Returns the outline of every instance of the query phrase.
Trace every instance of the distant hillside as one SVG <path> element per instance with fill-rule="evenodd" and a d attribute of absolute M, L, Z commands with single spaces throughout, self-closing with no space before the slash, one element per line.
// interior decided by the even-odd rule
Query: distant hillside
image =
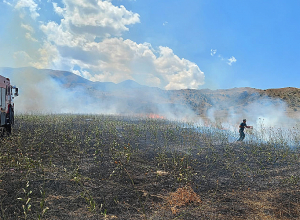
<path fill-rule="evenodd" d="M 198 115 L 205 115 L 213 109 L 215 113 L 220 116 L 227 115 L 231 112 L 249 112 L 254 111 L 253 105 L 266 106 L 272 105 L 277 106 L 279 105 L 284 106 L 286 114 L 295 117 L 300 111 L 300 89 L 290 87 L 286 88 L 262 90 L 248 87 L 242 88 L 223 89 L 213 90 L 208 89 L 194 90 L 190 89 L 178 90 L 163 90 L 158 88 L 143 86 L 131 80 L 127 80 L 118 84 L 110 82 L 92 82 L 70 72 L 45 69 L 41 70 L 33 68 L 0 68 L 0 75 L 8 77 L 14 77 L 23 76 L 27 74 L 38 76 L 42 74 L 49 76 L 65 89 L 70 90 L 79 89 L 89 97 L 94 98 L 94 102 L 101 103 L 111 107 L 112 103 L 118 103 L 117 110 L 125 113 L 129 111 L 135 113 L 159 113 L 166 109 L 173 111 L 186 111 L 186 109 L 190 109 Z M 21 93 L 23 85 L 19 85 Z M 285 107 L 283 103 L 287 103 Z"/>
<path fill-rule="evenodd" d="M 300 90 L 299 88 L 287 87 L 288 88 L 273 89 L 269 89 L 261 91 L 261 93 L 274 98 L 279 98 L 286 102 L 290 108 L 292 108 L 296 111 L 300 109 Z"/>
<path fill-rule="evenodd" d="M 183 102 L 192 107 L 193 110 L 200 114 L 206 114 L 206 111 L 214 107 L 221 116 L 229 111 L 234 111 L 239 112 L 243 110 L 246 111 L 252 111 L 255 109 L 248 109 L 254 104 L 261 104 L 261 106 L 273 104 L 282 106 L 286 103 L 285 110 L 286 114 L 292 117 L 300 111 L 300 89 L 288 87 L 290 88 L 271 89 L 263 90 L 252 88 L 247 87 L 243 88 L 239 88 L 212 90 L 207 89 L 195 90 L 188 90 L 168 91 L 173 102 L 178 102 L 183 103 Z"/>
<path fill-rule="evenodd" d="M 261 103 L 268 101 L 275 104 L 280 100 L 287 104 L 285 111 L 290 116 L 294 116 L 294 113 L 300 112 L 300 89 L 296 88 L 286 88 L 262 90 L 248 87 L 242 88 L 223 89 L 213 90 L 208 89 L 194 90 L 190 89 L 178 90 L 171 90 L 167 91 L 140 85 L 132 80 L 128 80 L 117 84 L 111 84 L 109 87 L 107 83 L 94 82 L 94 84 L 90 84 L 98 96 L 103 96 L 104 92 L 107 98 L 126 97 L 130 99 L 129 97 L 138 97 L 138 101 L 145 104 L 139 107 L 138 112 L 156 112 L 155 108 L 150 104 L 154 103 L 158 103 L 161 105 L 168 105 L 173 104 L 186 106 L 191 109 L 199 115 L 205 115 L 209 109 L 214 107 L 218 115 L 226 115 L 230 111 L 234 111 L 238 112 L 243 111 L 251 111 L 251 109 L 247 109 L 249 105 L 256 102 Z M 58 78 L 63 78 L 59 72 L 55 71 L 50 73 L 53 78 L 54 73 L 57 74 Z M 73 85 L 79 85 L 70 78 L 69 77 L 67 81 Z"/>

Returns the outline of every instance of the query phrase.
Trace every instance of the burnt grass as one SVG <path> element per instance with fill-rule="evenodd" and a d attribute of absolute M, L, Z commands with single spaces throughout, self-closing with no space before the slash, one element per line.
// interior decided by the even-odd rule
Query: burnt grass
<path fill-rule="evenodd" d="M 205 129 L 193 129 L 183 123 L 157 119 L 96 115 L 20 115 L 16 116 L 12 134 L 2 137 L 0 141 L 0 219 L 162 219 L 300 219 L 299 163 L 299 149 L 269 144 L 248 143 L 227 143 L 225 134 L 221 131 Z M 180 194 L 176 194 L 180 189 L 186 189 Z"/>

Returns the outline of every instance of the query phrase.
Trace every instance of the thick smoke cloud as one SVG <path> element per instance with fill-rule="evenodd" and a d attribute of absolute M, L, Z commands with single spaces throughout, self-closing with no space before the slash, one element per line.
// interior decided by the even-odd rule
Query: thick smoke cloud
<path fill-rule="evenodd" d="M 76 76 L 69 72 L 61 72 L 50 70 L 40 70 L 33 68 L 21 68 L 17 69 L 7 68 L 0 68 L 0 74 L 10 78 L 12 83 L 19 87 L 19 96 L 15 100 L 15 112 L 20 113 L 47 114 L 60 113 L 109 114 L 134 115 L 137 116 L 155 115 L 169 119 L 175 120 L 190 119 L 197 115 L 187 105 L 170 102 L 170 97 L 167 92 L 159 89 L 142 86 L 130 81 L 117 85 L 112 83 L 100 84 L 93 83 Z M 70 78 L 77 82 L 70 86 Z M 53 76 L 61 76 L 58 78 Z"/>
<path fill-rule="evenodd" d="M 91 104 L 89 97 L 84 97 L 85 93 L 83 93 L 80 89 L 76 90 L 67 90 L 62 87 L 59 83 L 49 76 L 46 72 L 42 71 L 38 71 L 35 69 L 31 68 L 11 69 L 5 68 L 0 71 L 0 74 L 10 78 L 11 82 L 15 85 L 19 87 L 19 96 L 15 98 L 15 111 L 18 113 L 33 113 L 37 114 L 42 113 L 82 113 L 87 112 L 95 106 L 89 106 L 87 110 L 88 105 L 84 105 L 88 102 Z M 80 101 L 85 103 L 79 103 Z"/>
<path fill-rule="evenodd" d="M 289 109 L 288 105 L 282 100 L 278 98 L 273 98 L 266 96 L 261 95 L 258 93 L 249 93 L 245 92 L 239 92 L 240 94 L 238 98 L 234 97 L 225 101 L 218 101 L 218 99 L 212 102 L 212 106 L 207 110 L 206 115 L 207 119 L 212 123 L 230 130 L 234 131 L 238 131 L 238 126 L 242 121 L 243 119 L 247 119 L 248 125 L 252 125 L 257 132 L 262 129 L 269 128 L 277 128 L 290 129 L 294 126 L 300 121 L 295 118 L 290 117 L 287 113 Z"/>

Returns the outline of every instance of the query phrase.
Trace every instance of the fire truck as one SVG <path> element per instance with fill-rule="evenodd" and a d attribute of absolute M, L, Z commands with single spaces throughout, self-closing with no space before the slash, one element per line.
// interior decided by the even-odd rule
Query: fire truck
<path fill-rule="evenodd" d="M 12 128 L 13 123 L 14 125 L 14 105 L 13 101 L 14 97 L 18 96 L 18 88 L 10 84 L 10 79 L 4 77 L 0 75 L 0 136 L 3 136 L 4 132 L 6 132 L 10 135 Z"/>

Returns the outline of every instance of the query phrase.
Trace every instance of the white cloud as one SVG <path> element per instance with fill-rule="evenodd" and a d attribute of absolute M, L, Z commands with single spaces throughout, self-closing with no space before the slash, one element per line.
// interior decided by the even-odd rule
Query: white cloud
<path fill-rule="evenodd" d="M 181 89 L 188 88 L 195 89 L 199 86 L 204 84 L 204 74 L 195 63 L 193 63 L 185 59 L 181 59 L 173 53 L 171 49 L 167 47 L 160 47 L 160 52 L 159 50 L 160 55 L 154 62 L 156 66 L 157 71 L 162 78 L 168 80 L 165 80 L 167 85 L 163 85 L 165 89 Z"/>
<path fill-rule="evenodd" d="M 25 38 L 29 40 L 34 42 L 38 42 L 38 40 L 33 37 L 32 37 L 31 33 L 27 32 L 25 35 Z"/>
<path fill-rule="evenodd" d="M 211 49 L 211 54 L 210 52 L 211 56 L 214 56 L 217 52 L 217 50 L 215 49 Z"/>
<path fill-rule="evenodd" d="M 204 75 L 196 64 L 184 59 L 181 59 L 173 53 L 172 49 L 165 47 L 160 47 L 158 51 L 155 51 L 149 43 L 138 44 L 130 40 L 124 40 L 121 38 L 110 38 L 98 43 L 92 42 L 87 43 L 81 48 L 77 48 L 73 50 L 65 51 L 65 56 L 72 58 L 71 62 L 73 66 L 76 65 L 81 67 L 83 71 L 89 70 L 89 74 L 83 73 L 81 75 L 93 81 L 111 81 L 117 83 L 128 79 L 132 79 L 142 84 L 146 83 L 151 86 L 157 86 L 166 89 L 178 89 L 191 88 L 195 89 L 204 83 Z"/>
<path fill-rule="evenodd" d="M 229 62 L 228 63 L 231 67 L 232 63 L 235 63 L 237 61 L 235 57 L 232 56 L 232 57 L 228 59 Z"/>
<path fill-rule="evenodd" d="M 28 25 L 22 23 L 21 26 L 22 28 L 28 31 L 25 35 L 25 38 L 29 40 L 34 42 L 38 42 L 38 40 L 33 37 L 32 34 L 33 33 L 35 32 L 32 26 Z"/>
<path fill-rule="evenodd" d="M 61 8 L 54 6 L 56 12 L 62 14 L 64 18 L 62 21 L 62 25 L 69 28 L 75 33 L 87 33 L 99 36 L 111 36 L 109 35 L 121 36 L 122 32 L 127 31 L 128 29 L 127 25 L 131 25 L 140 22 L 138 14 L 127 10 L 122 4 L 120 7 L 114 6 L 110 1 L 92 0 L 64 0 L 65 8 Z"/>
<path fill-rule="evenodd" d="M 5 0 L 3 0 L 3 4 L 4 3 L 10 6 L 13 6 L 11 3 Z"/>
<path fill-rule="evenodd" d="M 22 28 L 32 33 L 34 32 L 34 30 L 32 26 L 25 24 L 22 23 L 21 26 Z"/>
<path fill-rule="evenodd" d="M 59 7 L 57 3 L 52 3 L 54 12 L 62 18 L 59 22 L 53 21 L 41 22 L 40 29 L 44 35 L 44 43 L 38 51 L 39 57 L 34 56 L 28 57 L 27 61 L 29 65 L 39 68 L 51 68 L 65 70 L 69 70 L 90 80 L 95 81 L 111 81 L 117 83 L 129 79 L 134 80 L 141 84 L 152 86 L 156 86 L 165 89 L 183 89 L 187 88 L 196 89 L 204 83 L 204 74 L 195 63 L 179 57 L 168 47 L 159 47 L 155 50 L 150 43 L 137 43 L 129 39 L 124 39 L 121 37 L 124 32 L 128 30 L 129 26 L 140 22 L 138 14 L 127 10 L 124 6 L 114 6 L 111 1 L 91 0 L 62 0 L 64 7 Z M 15 8 L 20 8 L 29 7 L 31 12 L 36 11 L 38 6 L 31 0 L 19 0 Z M 22 24 L 22 28 L 28 31 L 26 34 L 27 39 L 34 41 L 37 40 L 32 37 L 34 30 L 31 26 Z"/>
<path fill-rule="evenodd" d="M 38 5 L 32 0 L 19 0 L 15 6 L 16 9 L 19 9 L 28 8 L 31 14 L 31 16 L 34 20 L 35 19 L 39 16 L 39 13 L 37 13 L 38 7 Z"/>
<path fill-rule="evenodd" d="M 219 54 L 218 55 L 217 57 L 222 61 L 228 61 L 227 64 L 231 66 L 231 65 L 237 61 L 235 57 L 233 56 L 232 56 L 228 59 L 226 59 L 222 56 L 224 55 Z M 210 55 L 212 56 L 216 55 L 217 51 L 217 49 L 211 49 L 211 51 Z"/>
<path fill-rule="evenodd" d="M 59 52 L 56 46 L 53 45 L 48 42 L 44 42 L 43 47 L 38 50 L 39 55 L 39 59 L 33 61 L 32 59 L 29 63 L 29 65 L 39 69 L 46 68 L 50 68 L 48 67 L 59 69 L 64 69 L 59 67 L 61 67 L 61 63 L 63 59 L 59 54 Z"/>
<path fill-rule="evenodd" d="M 84 44 L 87 40 L 85 37 L 86 34 L 84 32 L 81 34 L 76 34 L 71 31 L 68 26 L 65 26 L 65 24 L 60 24 L 60 25 L 52 21 L 49 22 L 49 23 L 41 25 L 41 29 L 45 34 L 49 42 L 53 42 L 55 46 L 56 45 L 59 46 L 78 47 Z"/>
<path fill-rule="evenodd" d="M 57 13 L 59 15 L 64 15 L 62 14 L 66 11 L 65 10 L 57 5 L 57 3 L 53 3 L 52 2 L 55 13 Z"/>

